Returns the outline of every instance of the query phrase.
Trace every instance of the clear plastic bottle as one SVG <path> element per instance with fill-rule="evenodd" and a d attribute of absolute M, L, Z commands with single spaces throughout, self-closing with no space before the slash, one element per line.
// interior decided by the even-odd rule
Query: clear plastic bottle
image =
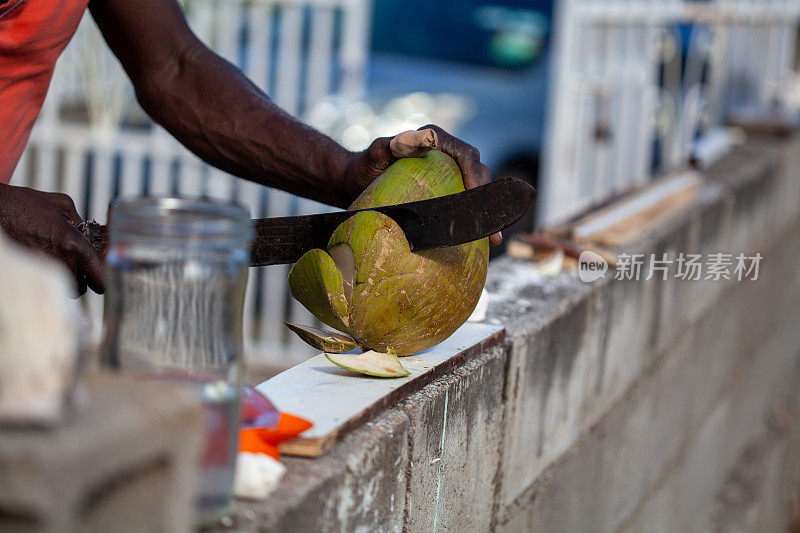
<path fill-rule="evenodd" d="M 206 407 L 206 433 L 196 507 L 198 524 L 213 521 L 225 513 L 230 501 L 238 441 L 241 364 L 243 354 L 242 311 L 253 231 L 248 213 L 240 207 L 210 201 L 175 198 L 143 198 L 114 204 L 111 212 L 110 233 L 111 245 L 107 256 L 104 337 L 101 352 L 104 365 L 129 373 L 155 379 L 185 380 L 195 386 Z"/>

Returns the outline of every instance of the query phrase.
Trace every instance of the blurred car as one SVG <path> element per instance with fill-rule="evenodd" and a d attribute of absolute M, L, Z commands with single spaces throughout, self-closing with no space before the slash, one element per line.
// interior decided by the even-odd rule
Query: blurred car
<path fill-rule="evenodd" d="M 377 0 L 374 7 L 371 57 L 369 62 L 366 94 L 359 100 L 328 99 L 310 109 L 306 120 L 353 150 L 364 149 L 374 137 L 391 135 L 434 122 L 477 147 L 495 177 L 516 176 L 537 184 L 544 127 L 553 1 L 502 0 L 489 3 L 470 0 L 442 0 L 435 2 L 416 0 Z M 531 227 L 533 219 L 532 212 L 524 223 Z"/>

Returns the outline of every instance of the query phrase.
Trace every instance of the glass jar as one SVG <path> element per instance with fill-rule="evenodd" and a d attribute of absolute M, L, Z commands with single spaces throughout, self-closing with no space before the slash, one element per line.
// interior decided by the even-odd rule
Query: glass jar
<path fill-rule="evenodd" d="M 155 379 L 185 380 L 195 386 L 206 408 L 205 448 L 201 457 L 201 477 L 196 505 L 198 523 L 216 520 L 226 511 L 230 501 L 238 442 L 241 365 L 243 354 L 242 312 L 253 231 L 248 213 L 240 207 L 204 200 L 150 197 L 121 202 L 113 205 L 110 216 L 110 247 L 107 255 L 104 336 L 101 352 L 104 365 L 124 372 Z"/>

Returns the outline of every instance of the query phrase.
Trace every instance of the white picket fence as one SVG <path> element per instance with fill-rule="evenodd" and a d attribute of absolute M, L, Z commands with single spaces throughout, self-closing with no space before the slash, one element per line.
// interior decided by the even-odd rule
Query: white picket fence
<path fill-rule="evenodd" d="M 686 164 L 697 131 L 712 131 L 732 105 L 778 102 L 792 67 L 800 3 L 796 0 L 719 0 L 706 2 L 674 0 L 559 0 L 556 4 L 555 40 L 546 150 L 539 205 L 540 223 L 560 221 L 611 195 Z M 250 208 L 253 218 L 323 211 L 325 206 L 239 180 L 202 163 L 159 128 L 150 124 L 136 104 L 126 77 L 89 20 L 85 20 L 58 66 L 44 108 L 12 183 L 71 194 L 83 216 L 104 222 L 109 201 L 118 196 L 175 193 L 236 200 Z M 321 98 L 333 94 L 356 100 L 364 89 L 371 0 L 183 0 L 190 25 L 206 44 L 235 64 L 287 111 L 301 117 Z M 312 353 L 300 342 L 288 336 L 282 321 L 312 322 L 312 317 L 288 295 L 286 280 L 288 266 L 251 269 L 245 307 L 245 329 L 249 358 L 287 366 Z M 678 23 L 691 23 L 688 62 L 680 64 L 682 45 L 674 34 Z M 90 295 L 83 299 L 98 332 L 102 310 L 102 298 Z"/>
<path fill-rule="evenodd" d="M 732 106 L 779 103 L 792 70 L 800 3 L 796 0 L 728 0 L 706 1 L 658 0 L 560 0 L 556 4 L 556 34 L 549 107 L 548 134 L 540 201 L 540 222 L 557 223 L 614 194 L 651 179 L 656 174 L 677 170 L 687 163 L 696 132 L 712 132 Z M 689 24 L 688 60 L 681 65 L 682 43 L 675 37 L 678 24 Z"/>
<path fill-rule="evenodd" d="M 147 121 L 135 103 L 130 84 L 87 15 L 56 69 L 52 86 L 28 146 L 11 183 L 70 194 L 82 216 L 105 224 L 108 202 L 117 197 L 173 193 L 237 201 L 249 208 L 253 218 L 322 212 L 328 207 L 232 177 L 203 163 L 160 128 Z M 206 44 L 243 70 L 250 79 L 269 94 L 280 107 L 298 116 L 322 97 L 332 93 L 356 95 L 363 90 L 370 3 L 366 0 L 186 0 L 183 4 L 191 27 Z M 287 334 L 284 320 L 313 324 L 315 319 L 289 296 L 287 284 L 288 265 L 251 269 L 246 296 L 244 325 L 248 358 L 284 367 L 303 359 L 312 353 L 302 342 Z M 82 299 L 98 336 L 102 317 L 102 296 L 88 295 Z"/>

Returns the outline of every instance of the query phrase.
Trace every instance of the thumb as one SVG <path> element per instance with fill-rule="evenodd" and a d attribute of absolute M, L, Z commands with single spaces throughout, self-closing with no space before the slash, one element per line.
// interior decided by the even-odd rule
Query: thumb
<path fill-rule="evenodd" d="M 433 129 L 411 130 L 402 132 L 393 137 L 384 137 L 375 139 L 365 152 L 366 165 L 373 171 L 382 172 L 389 166 L 398 159 L 409 157 L 421 157 L 429 151 L 438 147 L 438 137 Z"/>
<path fill-rule="evenodd" d="M 414 157 L 421 157 L 431 150 L 437 148 L 439 143 L 437 134 L 433 129 L 427 128 L 428 129 L 406 131 L 399 134 L 392 138 L 389 144 L 390 152 L 395 158 Z"/>
<path fill-rule="evenodd" d="M 393 163 L 403 157 L 421 157 L 431 150 L 438 148 L 439 142 L 437 134 L 433 129 L 428 128 L 421 130 L 411 130 L 400 133 L 393 137 L 383 137 L 375 139 L 366 150 L 360 153 L 350 168 L 348 187 L 352 193 L 358 194 Z"/>

